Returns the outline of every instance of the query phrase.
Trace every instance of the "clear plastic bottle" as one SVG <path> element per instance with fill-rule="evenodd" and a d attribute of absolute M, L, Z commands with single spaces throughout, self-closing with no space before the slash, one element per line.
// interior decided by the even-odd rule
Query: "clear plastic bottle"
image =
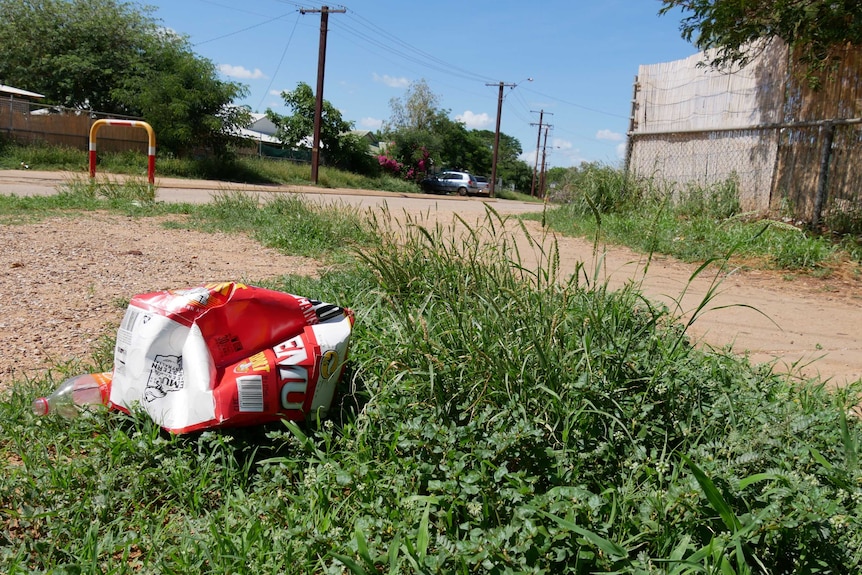
<path fill-rule="evenodd" d="M 66 380 L 52 393 L 48 396 L 35 399 L 32 404 L 32 410 L 37 415 L 42 416 L 55 412 L 67 418 L 73 418 L 77 416 L 82 406 L 91 405 L 107 405 L 112 377 L 111 371 L 101 373 L 77 375 Z"/>

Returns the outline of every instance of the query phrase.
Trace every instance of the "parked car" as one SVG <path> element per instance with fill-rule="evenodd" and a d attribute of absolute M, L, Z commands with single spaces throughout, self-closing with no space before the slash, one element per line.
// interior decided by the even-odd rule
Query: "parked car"
<path fill-rule="evenodd" d="M 487 177 L 481 176 L 475 176 L 480 195 L 490 195 L 489 186 L 489 181 Z"/>
<path fill-rule="evenodd" d="M 426 177 L 420 182 L 420 186 L 423 191 L 431 193 L 456 193 L 462 196 L 471 195 L 475 195 L 481 191 L 474 176 L 467 172 L 455 171 L 447 171 L 436 175 Z"/>

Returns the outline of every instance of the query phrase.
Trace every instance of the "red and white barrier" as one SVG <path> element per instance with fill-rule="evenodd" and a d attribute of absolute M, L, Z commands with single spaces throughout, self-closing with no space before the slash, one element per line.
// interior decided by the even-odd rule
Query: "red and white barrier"
<path fill-rule="evenodd" d="M 96 137 L 98 132 L 101 127 L 107 125 L 114 126 L 137 127 L 144 128 L 148 134 L 148 165 L 147 174 L 149 183 L 154 184 L 156 143 L 155 134 L 153 128 L 147 123 L 143 121 L 111 119 L 100 119 L 95 121 L 91 127 L 89 137 L 89 170 L 91 179 L 95 177 L 96 169 Z"/>

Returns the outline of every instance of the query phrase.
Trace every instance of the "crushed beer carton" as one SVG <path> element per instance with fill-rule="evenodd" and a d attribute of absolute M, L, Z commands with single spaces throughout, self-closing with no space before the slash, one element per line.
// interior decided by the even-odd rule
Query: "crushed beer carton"
<path fill-rule="evenodd" d="M 108 406 L 127 412 L 138 404 L 156 423 L 172 433 L 183 433 L 211 428 L 255 425 L 283 419 L 304 420 L 328 411 L 345 365 L 354 317 L 349 309 L 299 296 L 233 282 L 225 282 L 137 295 L 130 302 L 117 334 Z"/>

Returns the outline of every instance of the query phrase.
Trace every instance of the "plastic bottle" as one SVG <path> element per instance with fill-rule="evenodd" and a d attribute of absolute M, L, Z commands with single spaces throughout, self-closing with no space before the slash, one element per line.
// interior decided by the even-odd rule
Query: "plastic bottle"
<path fill-rule="evenodd" d="M 37 415 L 42 416 L 55 412 L 67 418 L 73 418 L 77 416 L 82 406 L 93 405 L 107 405 L 112 377 L 111 371 L 101 373 L 77 375 L 66 380 L 52 393 L 48 396 L 35 399 L 32 404 L 32 410 Z"/>

